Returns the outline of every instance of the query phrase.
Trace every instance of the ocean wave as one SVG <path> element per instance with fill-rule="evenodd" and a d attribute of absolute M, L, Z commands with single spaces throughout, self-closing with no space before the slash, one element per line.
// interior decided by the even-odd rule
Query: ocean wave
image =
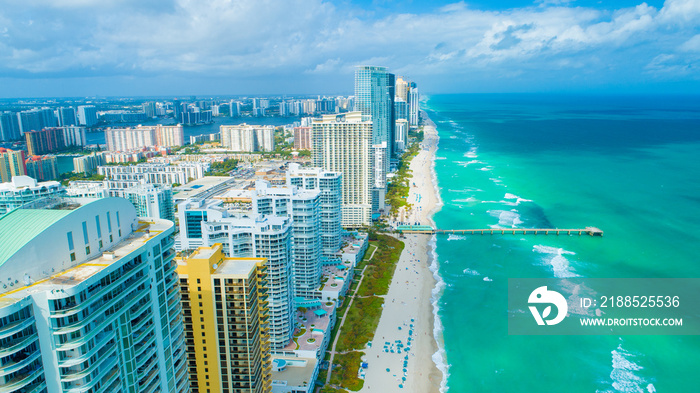
<path fill-rule="evenodd" d="M 474 276 L 477 276 L 482 275 L 479 272 L 468 268 L 465 268 L 463 271 L 463 273 Z"/>
<path fill-rule="evenodd" d="M 488 277 L 485 277 L 484 276 L 483 281 L 487 282 L 491 282 L 494 280 Z"/>
<path fill-rule="evenodd" d="M 559 278 L 572 277 L 577 277 L 578 275 L 570 265 L 569 260 L 563 255 L 574 255 L 576 253 L 559 248 L 542 245 L 536 245 L 532 247 L 534 252 L 545 254 L 545 262 L 551 266 L 555 277 Z"/>
<path fill-rule="evenodd" d="M 635 362 L 636 355 L 622 348 L 622 344 L 619 344 L 617 348 L 611 351 L 612 359 L 612 365 L 613 369 L 610 375 L 613 390 L 608 390 L 604 393 L 612 392 L 637 393 L 642 393 L 646 390 L 649 393 L 656 393 L 654 385 L 635 373 L 644 368 Z"/>
<path fill-rule="evenodd" d="M 429 243 L 431 250 L 431 257 L 432 261 L 429 268 L 432 273 L 436 283 L 435 287 L 431 290 L 431 303 L 433 311 L 433 335 L 439 349 L 431 356 L 432 360 L 438 369 L 442 372 L 443 376 L 440 386 L 440 392 L 445 393 L 447 390 L 447 380 L 449 376 L 449 365 L 446 360 L 446 353 L 442 334 L 444 329 L 439 315 L 440 309 L 439 304 L 439 300 L 446 285 L 439 273 L 438 255 L 436 249 L 436 235 L 432 235 L 431 239 Z"/>
<path fill-rule="evenodd" d="M 483 190 L 477 188 L 467 187 L 467 188 L 459 190 L 451 189 L 446 190 L 449 192 L 458 193 L 479 192 L 483 192 Z"/>
<path fill-rule="evenodd" d="M 520 219 L 520 214 L 514 209 L 509 211 L 499 210 L 488 210 L 487 213 L 494 217 L 496 217 L 499 219 L 498 223 L 494 225 L 490 225 L 490 227 L 495 229 L 504 228 L 516 228 L 518 225 L 524 223 Z"/>
<path fill-rule="evenodd" d="M 521 203 L 526 202 L 532 202 L 532 200 L 522 198 L 516 195 L 510 193 L 506 193 L 504 197 L 504 201 L 501 201 L 503 204 L 511 206 L 517 206 Z M 515 199 L 515 201 L 511 202 L 512 199 Z"/>
<path fill-rule="evenodd" d="M 448 158 L 444 157 L 439 157 L 435 156 L 434 159 L 435 160 L 444 160 Z"/>
<path fill-rule="evenodd" d="M 469 203 L 478 202 L 478 200 L 477 199 L 473 197 L 468 197 L 470 198 L 462 199 L 456 199 L 451 202 L 455 203 Z"/>
<path fill-rule="evenodd" d="M 454 161 L 454 163 L 458 165 L 463 167 L 467 167 L 472 164 L 483 164 L 483 162 L 478 160 L 471 160 L 467 162 L 463 161 Z"/>
<path fill-rule="evenodd" d="M 431 263 L 429 268 L 436 282 L 435 286 L 431 292 L 431 303 L 433 311 L 433 336 L 438 348 L 431 358 L 434 363 L 443 376 L 440 385 L 440 392 L 443 393 L 447 392 L 447 382 L 449 375 L 449 364 L 447 363 L 443 335 L 443 326 L 439 314 L 440 308 L 438 304 L 445 286 L 445 282 L 439 274 L 439 270 L 438 255 L 436 250 L 437 236 L 433 234 L 429 243 L 431 251 Z M 435 226 L 433 219 L 434 214 L 442 208 L 443 202 L 440 193 L 440 188 L 438 182 L 437 174 L 435 169 L 436 163 L 434 159 L 431 164 L 431 178 L 436 197 L 436 202 L 428 217 L 431 224 Z M 436 143 L 435 155 L 437 158 L 437 151 L 439 147 L 439 143 Z M 439 142 L 439 133 L 437 137 Z"/>
<path fill-rule="evenodd" d="M 477 147 L 471 147 L 469 151 L 465 153 L 464 154 L 463 156 L 467 158 L 476 158 L 478 157 L 476 153 L 477 149 Z"/>
<path fill-rule="evenodd" d="M 461 240 L 465 240 L 466 238 L 467 237 L 451 234 L 450 233 L 446 241 Z"/>
<path fill-rule="evenodd" d="M 494 168 L 490 166 L 488 166 L 480 168 L 481 171 L 490 171 Z"/>

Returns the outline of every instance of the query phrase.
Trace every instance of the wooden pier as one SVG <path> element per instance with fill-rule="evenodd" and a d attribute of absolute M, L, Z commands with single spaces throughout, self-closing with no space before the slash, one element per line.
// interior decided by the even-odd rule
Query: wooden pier
<path fill-rule="evenodd" d="M 508 234 L 535 235 L 578 235 L 603 236 L 603 231 L 595 227 L 587 227 L 583 229 L 565 229 L 553 228 L 549 229 L 533 228 L 510 228 L 506 229 L 500 228 L 478 229 L 435 229 L 422 227 L 414 229 L 404 228 L 398 228 L 399 232 L 406 234 L 442 234 L 497 235 L 497 234 L 504 235 Z"/>

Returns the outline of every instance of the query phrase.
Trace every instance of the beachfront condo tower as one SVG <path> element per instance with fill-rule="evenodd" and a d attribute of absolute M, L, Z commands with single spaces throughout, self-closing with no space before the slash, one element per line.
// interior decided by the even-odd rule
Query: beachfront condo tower
<path fill-rule="evenodd" d="M 374 212 L 384 207 L 384 199 L 386 192 L 386 175 L 390 169 L 390 161 L 394 156 L 394 122 L 395 78 L 394 74 L 389 73 L 385 67 L 367 66 L 357 66 L 355 73 L 355 94 L 354 111 L 361 111 L 363 115 L 370 116 L 373 124 L 372 131 L 372 144 L 375 150 L 374 159 L 375 172 L 382 172 L 374 177 L 374 183 L 372 193 Z M 384 153 L 378 149 L 385 149 Z"/>
<path fill-rule="evenodd" d="M 171 221 L 139 218 L 132 204 L 121 198 L 88 199 L 43 198 L 14 210 L 0 218 L 0 273 L 3 279 L 0 289 L 0 390 L 8 392 L 189 392 L 185 347 L 184 321 L 173 247 L 174 225 Z"/>
<path fill-rule="evenodd" d="M 267 216 L 251 212 L 231 211 L 225 207 L 222 199 L 203 200 L 199 199 L 190 199 L 177 205 L 180 229 L 179 245 L 183 250 L 206 246 L 210 247 L 217 243 L 222 245 L 222 250 L 228 257 L 247 258 L 265 258 L 268 270 L 269 312 L 270 319 L 269 324 L 270 344 L 272 349 L 282 348 L 288 344 L 292 338 L 294 328 L 293 323 L 294 298 L 291 218 L 271 215 Z"/>
<path fill-rule="evenodd" d="M 320 230 L 322 246 L 322 256 L 326 259 L 337 258 L 338 253 L 341 245 L 342 215 L 342 173 L 338 172 L 327 171 L 320 168 L 301 167 L 298 163 L 290 163 L 286 173 L 287 181 L 287 186 L 295 186 L 300 189 L 309 190 L 316 190 L 320 191 Z"/>
<path fill-rule="evenodd" d="M 268 284 L 268 268 L 264 259 L 246 258 L 229 258 L 224 255 L 221 244 L 216 244 L 211 247 L 201 247 L 188 257 L 178 261 L 178 271 L 180 278 L 187 339 L 187 352 L 189 367 L 190 392 L 197 393 L 215 392 L 228 393 L 238 392 L 255 393 L 266 393 L 271 391 L 271 366 L 269 337 Z"/>
<path fill-rule="evenodd" d="M 372 121 L 360 111 L 337 115 L 323 115 L 320 120 L 314 120 L 312 124 L 312 154 L 314 166 L 333 172 L 338 172 L 342 174 L 342 201 L 341 214 L 343 227 L 356 227 L 371 225 L 372 201 L 373 171 L 374 166 L 372 144 Z"/>

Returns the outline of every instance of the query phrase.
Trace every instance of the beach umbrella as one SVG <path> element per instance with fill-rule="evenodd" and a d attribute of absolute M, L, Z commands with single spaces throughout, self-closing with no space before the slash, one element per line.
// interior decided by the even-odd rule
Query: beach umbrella
<path fill-rule="evenodd" d="M 403 388 L 403 385 L 401 384 L 399 384 L 399 388 Z"/>
<path fill-rule="evenodd" d="M 402 381 L 406 381 L 406 377 L 402 377 Z"/>

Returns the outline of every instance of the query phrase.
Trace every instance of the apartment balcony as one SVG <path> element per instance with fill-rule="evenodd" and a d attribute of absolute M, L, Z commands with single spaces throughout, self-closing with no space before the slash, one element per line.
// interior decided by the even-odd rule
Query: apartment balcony
<path fill-rule="evenodd" d="M 38 336 L 35 334 L 30 334 L 32 335 L 22 337 L 17 341 L 9 344 L 7 347 L 0 350 L 0 359 L 14 354 L 27 347 L 38 340 Z"/>
<path fill-rule="evenodd" d="M 42 356 L 39 350 L 25 357 L 25 355 L 21 354 L 17 354 L 8 362 L 0 366 L 0 377 L 16 372 L 27 366 Z"/>
<path fill-rule="evenodd" d="M 97 361 L 86 368 L 76 373 L 66 374 L 61 377 L 61 382 L 72 382 L 77 381 L 83 379 L 88 379 L 93 371 L 97 369 L 101 369 L 104 364 L 109 368 L 109 364 L 110 365 L 116 362 L 117 358 L 116 351 L 116 347 L 112 347 L 110 350 L 104 351 L 104 353 L 99 356 Z"/>
<path fill-rule="evenodd" d="M 35 380 L 42 375 L 42 368 L 39 367 L 34 370 L 29 371 L 18 375 L 9 381 L 4 385 L 0 386 L 0 393 L 11 393 L 17 392 L 31 384 Z"/>
<path fill-rule="evenodd" d="M 103 348 L 103 347 L 109 340 L 113 339 L 115 334 L 114 331 L 99 333 L 95 338 L 96 342 L 85 354 L 71 355 L 66 354 L 64 360 L 59 360 L 58 366 L 61 368 L 71 367 L 81 363 L 88 359 Z"/>
<path fill-rule="evenodd" d="M 88 382 L 84 384 L 80 383 L 71 383 L 72 386 L 61 390 L 65 393 L 81 393 L 91 391 L 97 383 L 98 383 L 107 376 L 107 379 L 102 386 L 108 386 L 118 374 L 118 370 L 117 365 L 118 357 L 114 355 L 109 362 L 103 363 L 104 366 L 102 371 Z"/>
<path fill-rule="evenodd" d="M 105 294 L 121 286 L 125 282 L 135 276 L 132 274 L 130 275 L 126 275 L 114 282 L 101 288 L 100 290 L 89 296 L 87 300 L 78 304 L 68 305 L 64 308 L 60 310 L 56 310 L 50 314 L 50 318 L 61 318 L 79 313 L 81 311 L 95 302 L 102 299 Z M 142 277 L 147 279 L 147 276 Z M 115 297 L 121 297 L 120 295 Z"/>
<path fill-rule="evenodd" d="M 6 338 L 11 336 L 23 330 L 28 327 L 33 325 L 35 321 L 33 316 L 23 320 L 10 324 L 3 326 L 0 330 L 0 339 Z"/>

